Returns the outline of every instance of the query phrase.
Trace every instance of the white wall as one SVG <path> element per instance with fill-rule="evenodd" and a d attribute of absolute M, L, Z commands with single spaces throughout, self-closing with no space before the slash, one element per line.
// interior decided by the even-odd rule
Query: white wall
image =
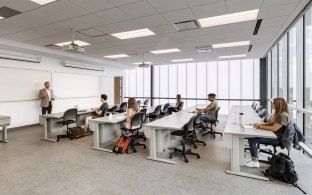
<path fill-rule="evenodd" d="M 80 94 L 73 91 L 74 96 L 71 97 L 61 96 L 54 101 L 53 112 L 61 112 L 77 104 L 81 108 L 86 108 L 99 106 L 100 102 L 100 94 L 103 93 L 107 94 L 109 98 L 109 103 L 113 104 L 114 98 L 114 76 L 122 76 L 125 72 L 119 68 L 105 67 L 105 72 L 100 72 L 70 68 L 63 67 L 58 59 L 47 58 L 43 57 L 41 63 L 37 64 L 37 63 L 24 62 L 11 60 L 0 59 L 0 71 L 5 67 L 15 71 L 17 73 L 9 76 L 13 78 L 25 77 L 20 70 L 23 69 L 39 70 L 48 71 L 51 76 L 45 80 L 51 81 L 51 78 L 56 79 L 62 79 L 60 80 L 52 80 L 52 90 L 53 88 L 53 83 L 59 83 L 66 82 L 66 78 L 58 77 L 53 77 L 53 74 L 57 74 L 68 73 L 76 75 L 81 75 L 82 79 L 87 75 L 96 78 L 100 81 L 99 88 L 100 93 L 96 96 L 94 95 L 90 96 L 87 94 L 89 90 L 84 86 L 80 87 L 74 86 L 72 90 L 81 90 Z M 6 115 L 11 116 L 11 123 L 10 128 L 40 123 L 39 122 L 39 115 L 41 114 L 40 101 L 37 99 L 26 99 L 20 100 L 20 99 L 12 101 L 0 98 L 0 115 Z M 18 90 L 22 91 L 20 84 L 18 86 L 14 80 L 7 81 L 7 78 L 0 77 L 0 82 L 9 85 L 11 90 Z M 58 91 L 71 90 L 65 83 L 64 85 L 65 89 L 60 89 L 60 85 L 58 85 Z M 1 93 L 7 93 L 8 87 L 0 89 Z M 42 82 L 42 86 L 38 87 L 38 92 L 43 86 Z M 58 96 L 57 92 L 55 95 Z"/>

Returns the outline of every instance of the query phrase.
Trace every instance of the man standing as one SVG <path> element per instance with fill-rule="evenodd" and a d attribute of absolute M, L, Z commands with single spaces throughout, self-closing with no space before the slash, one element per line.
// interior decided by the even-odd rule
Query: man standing
<path fill-rule="evenodd" d="M 39 91 L 39 97 L 41 101 L 42 113 L 42 115 L 47 114 L 45 113 L 51 114 L 52 110 L 52 101 L 54 101 L 55 97 L 51 88 L 50 90 L 50 82 L 45 82 L 44 85 L 45 87 Z"/>
<path fill-rule="evenodd" d="M 217 100 L 215 100 L 216 96 L 217 95 L 213 93 L 209 93 L 211 94 L 208 94 L 208 101 L 212 102 L 205 108 L 203 109 L 196 108 L 196 111 L 200 113 L 206 113 L 200 116 L 200 122 L 199 126 L 203 129 L 206 129 L 204 125 L 205 122 L 210 122 L 216 120 L 216 118 L 218 106 Z"/>

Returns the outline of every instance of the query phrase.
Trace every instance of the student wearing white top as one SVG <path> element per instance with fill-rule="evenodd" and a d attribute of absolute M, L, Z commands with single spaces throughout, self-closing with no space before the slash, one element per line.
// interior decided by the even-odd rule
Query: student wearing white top
<path fill-rule="evenodd" d="M 126 122 L 121 123 L 121 126 L 120 126 L 122 133 L 123 136 L 127 136 L 129 132 L 126 130 L 130 128 L 131 124 L 131 120 L 133 115 L 139 112 L 136 99 L 134 98 L 129 98 L 128 101 L 128 108 L 126 114 L 125 114 L 127 118 L 126 121 Z"/>
<path fill-rule="evenodd" d="M 52 110 L 52 103 L 55 99 L 55 97 L 52 89 L 50 89 L 50 82 L 45 82 L 44 84 L 44 88 L 39 91 L 39 97 L 41 101 L 42 113 L 42 115 L 47 114 L 45 113 L 51 114 Z"/>

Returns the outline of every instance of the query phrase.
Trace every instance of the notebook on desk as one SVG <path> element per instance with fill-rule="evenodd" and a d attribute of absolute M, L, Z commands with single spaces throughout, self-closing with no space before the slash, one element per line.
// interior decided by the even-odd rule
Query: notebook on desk
<path fill-rule="evenodd" d="M 245 129 L 254 129 L 254 126 L 251 124 L 246 124 L 244 125 L 240 125 Z"/>

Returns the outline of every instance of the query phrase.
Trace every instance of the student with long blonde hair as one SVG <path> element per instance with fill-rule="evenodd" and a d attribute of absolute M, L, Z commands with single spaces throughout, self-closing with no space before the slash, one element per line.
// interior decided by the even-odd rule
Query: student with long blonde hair
<path fill-rule="evenodd" d="M 126 121 L 127 122 L 121 123 L 121 127 L 120 127 L 122 131 L 122 134 L 127 136 L 128 132 L 129 131 L 125 130 L 130 128 L 132 116 L 138 112 L 138 107 L 136 99 L 131 97 L 131 98 L 128 99 L 128 108 L 126 113 L 125 114 L 127 118 Z"/>
<path fill-rule="evenodd" d="M 254 138 L 249 138 L 248 140 L 250 149 L 251 157 L 251 158 L 246 164 L 247 167 L 256 167 L 256 168 L 260 167 L 260 165 L 257 158 L 258 144 L 266 144 L 270 145 L 271 144 L 277 145 L 282 144 L 281 139 L 285 130 L 287 126 L 290 122 L 289 112 L 288 105 L 287 101 L 283 98 L 275 98 L 272 102 L 272 107 L 275 111 L 273 116 L 271 120 L 267 123 L 260 124 L 256 123 L 252 125 L 256 128 L 269 131 L 273 131 L 277 137 L 276 139 L 274 138 L 262 138 L 258 137 Z"/>

